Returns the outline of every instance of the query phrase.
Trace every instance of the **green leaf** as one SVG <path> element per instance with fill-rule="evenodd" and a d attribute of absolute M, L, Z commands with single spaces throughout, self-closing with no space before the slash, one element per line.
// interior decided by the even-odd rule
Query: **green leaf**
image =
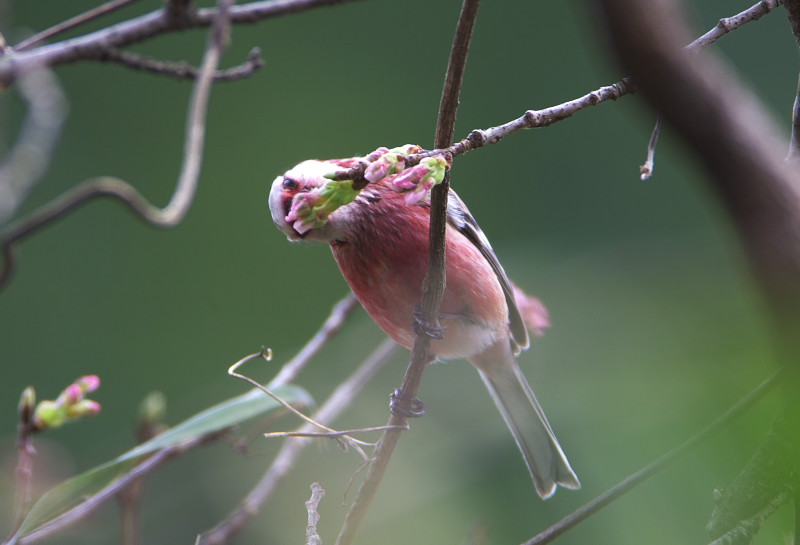
<path fill-rule="evenodd" d="M 143 456 L 235 425 L 283 406 L 260 390 L 254 389 L 244 394 L 218 404 L 195 415 L 114 459 L 80 474 L 60 484 L 47 492 L 35 503 L 20 527 L 8 544 L 13 545 L 22 536 L 31 532 L 80 503 L 86 497 L 95 494 L 127 471 Z M 293 405 L 313 405 L 313 400 L 308 392 L 298 386 L 288 385 L 271 390 L 280 398 Z"/>

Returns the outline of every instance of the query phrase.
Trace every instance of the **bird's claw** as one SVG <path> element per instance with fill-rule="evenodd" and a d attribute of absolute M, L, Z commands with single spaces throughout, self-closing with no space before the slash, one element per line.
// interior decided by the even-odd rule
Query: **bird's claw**
<path fill-rule="evenodd" d="M 411 398 L 405 395 L 402 389 L 398 388 L 390 394 L 390 410 L 394 415 L 406 418 L 416 418 L 424 416 L 426 412 L 425 404 L 417 398 Z"/>
<path fill-rule="evenodd" d="M 435 340 L 440 340 L 444 338 L 443 332 L 443 328 L 429 323 L 424 319 L 422 310 L 419 306 L 415 306 L 413 312 L 413 322 L 414 330 L 417 335 L 424 335 Z"/>

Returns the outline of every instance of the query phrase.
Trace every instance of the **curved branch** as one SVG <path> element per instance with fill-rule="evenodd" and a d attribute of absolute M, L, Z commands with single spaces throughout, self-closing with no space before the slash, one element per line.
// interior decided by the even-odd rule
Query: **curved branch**
<path fill-rule="evenodd" d="M 3 267 L 0 271 L 0 290 L 7 283 L 14 268 L 16 255 L 15 246 L 20 239 L 41 227 L 61 218 L 66 214 L 98 196 L 109 196 L 120 200 L 151 225 L 163 228 L 171 228 L 178 224 L 187 213 L 195 194 L 202 161 L 205 130 L 205 119 L 211 86 L 223 49 L 227 46 L 229 22 L 227 8 L 233 0 L 220 0 L 218 6 L 220 15 L 210 34 L 200 71 L 190 99 L 182 168 L 173 194 L 168 204 L 163 208 L 156 207 L 140 194 L 138 190 L 123 180 L 107 177 L 90 180 L 79 185 L 42 207 L 20 222 L 12 226 L 0 236 L 4 257 Z"/>

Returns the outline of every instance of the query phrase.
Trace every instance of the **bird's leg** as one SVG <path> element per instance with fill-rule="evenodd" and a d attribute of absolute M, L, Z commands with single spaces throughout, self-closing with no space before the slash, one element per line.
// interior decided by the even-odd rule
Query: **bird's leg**
<path fill-rule="evenodd" d="M 406 418 L 416 418 L 424 416 L 426 411 L 424 402 L 416 398 L 411 398 L 405 395 L 401 388 L 397 388 L 390 395 L 390 409 L 392 414 Z"/>

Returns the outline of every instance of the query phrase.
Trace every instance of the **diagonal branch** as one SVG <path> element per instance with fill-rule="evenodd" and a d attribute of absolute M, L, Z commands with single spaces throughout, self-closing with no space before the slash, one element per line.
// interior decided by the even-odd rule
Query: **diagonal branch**
<path fill-rule="evenodd" d="M 112 0 L 51 27 L 32 36 L 17 44 L 14 48 L 17 52 L 28 50 L 57 35 L 68 31 L 90 22 L 107 14 L 111 13 L 136 2 L 140 0 Z"/>

